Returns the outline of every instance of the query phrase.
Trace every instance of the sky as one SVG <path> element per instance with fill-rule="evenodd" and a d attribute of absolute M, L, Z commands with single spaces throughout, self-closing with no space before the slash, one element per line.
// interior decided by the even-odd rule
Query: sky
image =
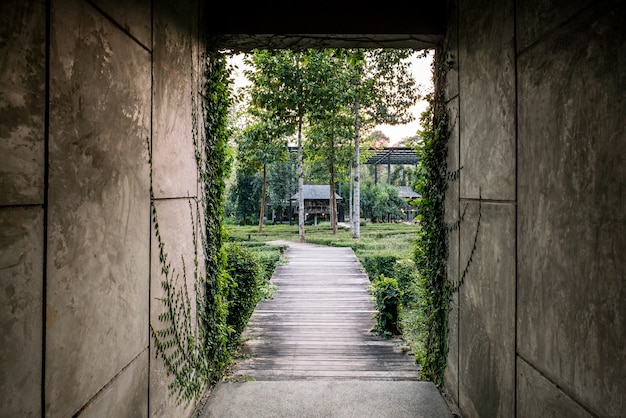
<path fill-rule="evenodd" d="M 392 146 L 401 140 L 408 137 L 414 136 L 420 128 L 420 124 L 419 119 L 421 114 L 427 107 L 428 103 L 424 100 L 418 102 L 410 109 L 415 118 L 413 122 L 405 125 L 398 125 L 394 126 L 388 125 L 377 125 L 376 130 L 382 131 L 386 136 L 390 138 L 390 142 Z M 412 66 L 413 74 L 417 84 L 420 88 L 420 93 L 425 94 L 433 88 L 431 65 L 433 52 L 431 51 L 426 57 L 422 58 L 413 57 L 412 62 Z"/>
<path fill-rule="evenodd" d="M 413 122 L 405 125 L 398 125 L 394 126 L 388 125 L 378 125 L 375 129 L 383 132 L 390 140 L 390 145 L 392 146 L 403 139 L 415 135 L 419 129 L 419 118 L 421 114 L 427 107 L 427 102 L 422 100 L 417 102 L 417 104 L 410 109 L 415 118 Z M 411 61 L 413 74 L 421 93 L 424 94 L 432 89 L 432 80 L 431 65 L 433 54 L 431 50 L 426 57 L 420 58 L 417 57 L 417 52 Z M 231 63 L 236 64 L 237 68 L 233 72 L 235 90 L 247 84 L 247 81 L 243 73 L 243 55 L 237 55 L 230 58 Z"/>

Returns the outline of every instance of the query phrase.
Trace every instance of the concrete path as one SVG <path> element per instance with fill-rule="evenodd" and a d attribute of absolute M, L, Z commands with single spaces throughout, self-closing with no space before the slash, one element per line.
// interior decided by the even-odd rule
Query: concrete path
<path fill-rule="evenodd" d="M 453 417 L 446 402 L 432 383 L 419 381 L 419 368 L 401 340 L 385 340 L 372 333 L 374 304 L 366 288 L 370 283 L 352 250 L 348 248 L 338 248 L 288 242 L 274 242 L 289 245 L 286 254 L 288 264 L 278 267 L 272 279 L 278 288 L 273 298 L 258 305 L 243 336 L 246 341 L 242 351 L 244 358 L 236 362 L 225 380 L 218 383 L 207 400 L 200 417 L 396 417 Z"/>

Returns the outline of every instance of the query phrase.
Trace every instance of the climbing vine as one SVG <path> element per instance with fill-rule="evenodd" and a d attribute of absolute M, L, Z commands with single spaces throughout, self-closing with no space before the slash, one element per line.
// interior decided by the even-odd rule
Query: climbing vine
<path fill-rule="evenodd" d="M 418 277 L 417 281 L 419 322 L 418 330 L 421 349 L 416 358 L 422 367 L 421 372 L 422 378 L 432 381 L 438 386 L 442 386 L 448 348 L 447 339 L 449 303 L 452 290 L 446 274 L 446 264 L 448 256 L 448 229 L 444 221 L 445 197 L 449 177 L 454 176 L 447 171 L 447 146 L 450 136 L 449 121 L 443 94 L 443 86 L 445 71 L 441 50 L 436 49 L 433 64 L 434 91 L 427 98 L 430 104 L 421 117 L 421 131 L 422 142 L 417 149 L 421 175 L 416 188 L 422 194 L 417 204 L 420 227 L 417 236 L 414 256 Z"/>
<path fill-rule="evenodd" d="M 192 92 L 192 134 L 200 185 L 199 197 L 195 202 L 195 219 L 199 219 L 199 234 L 193 233 L 194 255 L 194 296 L 190 295 L 187 285 L 187 271 L 184 257 L 182 261 L 182 272 L 176 272 L 173 268 L 161 236 L 152 188 L 152 160 L 150 156 L 152 221 L 159 252 L 163 294 L 162 301 L 164 310 L 158 317 L 161 327 L 150 326 L 156 352 L 163 360 L 166 368 L 172 379 L 168 386 L 177 396 L 178 400 L 188 402 L 202 394 L 205 387 L 220 378 L 231 359 L 228 342 L 231 330 L 227 323 L 227 312 L 228 278 L 224 245 L 223 213 L 225 184 L 224 179 L 230 164 L 226 145 L 228 137 L 227 120 L 230 92 L 230 74 L 223 54 L 208 49 L 204 57 L 201 90 L 199 96 Z M 193 223 L 194 208 L 190 203 L 191 218 Z"/>
<path fill-rule="evenodd" d="M 445 201 L 446 191 L 450 182 L 459 181 L 461 168 L 450 172 L 447 167 L 447 149 L 451 132 L 451 128 L 444 95 L 445 76 L 448 70 L 449 63 L 444 60 L 442 48 L 438 48 L 435 52 L 433 63 L 434 92 L 428 97 L 429 105 L 421 119 L 423 141 L 417 149 L 421 176 L 416 188 L 422 194 L 417 204 L 420 224 L 414 254 L 417 272 L 418 330 L 421 349 L 416 355 L 422 367 L 421 372 L 422 378 L 432 381 L 439 387 L 443 386 L 444 373 L 446 366 L 448 350 L 448 320 L 452 295 L 460 289 L 469 271 L 477 245 L 481 219 L 481 196 L 478 201 L 478 217 L 473 244 L 467 263 L 458 281 L 447 276 L 448 238 L 450 233 L 458 229 L 465 216 L 465 209 L 459 220 L 450 224 L 445 223 Z"/>

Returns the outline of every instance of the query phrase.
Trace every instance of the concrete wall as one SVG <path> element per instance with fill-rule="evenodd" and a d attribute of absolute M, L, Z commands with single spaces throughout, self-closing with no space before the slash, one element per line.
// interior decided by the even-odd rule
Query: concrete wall
<path fill-rule="evenodd" d="M 452 222 L 464 214 L 460 230 L 451 233 L 448 273 L 457 280 L 465 269 L 476 237 L 477 246 L 462 288 L 454 298 L 450 316 L 449 353 L 445 387 L 467 417 L 513 416 L 528 417 L 594 416 L 611 417 L 626 416 L 626 256 L 626 132 L 624 123 L 626 91 L 626 7 L 619 1 L 527 2 L 451 1 L 448 32 L 444 46 L 452 66 L 447 75 L 446 92 L 453 128 L 449 149 L 449 169 L 461 168 L 460 181 L 450 182 L 445 217 Z"/>
<path fill-rule="evenodd" d="M 193 228 L 199 227 L 188 206 L 197 198 L 198 183 L 193 141 L 192 108 L 199 81 L 198 3 L 161 0 L 133 1 L 33 0 L 1 3 L 0 16 L 0 338 L 0 417 L 136 416 L 183 416 L 195 406 L 178 405 L 166 387 L 169 382 L 162 363 L 155 355 L 149 331 L 162 308 L 159 301 L 161 274 L 151 221 L 149 147 L 153 148 L 155 200 L 164 243 L 175 268 L 181 272 L 181 253 L 193 264 Z"/>

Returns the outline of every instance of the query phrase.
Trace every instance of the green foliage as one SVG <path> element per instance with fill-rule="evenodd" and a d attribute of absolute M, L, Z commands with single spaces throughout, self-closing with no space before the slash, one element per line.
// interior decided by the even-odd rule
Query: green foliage
<path fill-rule="evenodd" d="M 242 333 L 245 328 L 254 309 L 260 298 L 260 287 L 265 279 L 264 275 L 265 273 L 264 268 L 251 250 L 241 247 L 233 242 L 225 243 L 225 248 L 227 256 L 227 271 L 230 279 L 229 292 L 226 299 L 228 310 L 226 323 L 233 330 L 229 337 L 229 344 L 232 348 L 237 344 Z"/>
<path fill-rule="evenodd" d="M 367 109 L 370 118 L 378 123 L 384 123 L 392 125 L 409 123 L 415 118 L 408 110 L 416 101 L 418 96 L 415 80 L 411 73 L 409 57 L 416 52 L 409 49 L 373 49 L 365 52 L 365 56 L 368 63 L 365 73 L 366 84 L 372 86 L 368 96 L 368 100 L 361 100 L 362 106 Z"/>
<path fill-rule="evenodd" d="M 404 199 L 398 197 L 398 188 L 385 184 L 377 184 L 365 182 L 361 194 L 361 204 L 364 216 L 371 218 L 373 221 L 386 219 L 387 216 L 398 217 L 401 215 L 400 209 L 405 204 Z"/>
<path fill-rule="evenodd" d="M 267 247 L 257 248 L 256 250 L 256 254 L 263 273 L 263 277 L 266 282 L 270 280 L 276 267 L 281 264 L 283 260 L 280 249 L 275 246 L 265 246 Z"/>
<path fill-rule="evenodd" d="M 283 161 L 287 159 L 287 142 L 280 136 L 280 129 L 274 126 L 271 120 L 260 119 L 262 116 L 257 116 L 254 123 L 245 127 L 236 139 L 237 145 L 237 153 L 238 163 L 242 169 L 250 171 L 260 171 L 263 166 L 278 161 Z"/>
<path fill-rule="evenodd" d="M 396 279 L 382 275 L 367 288 L 374 297 L 375 303 L 375 312 L 374 317 L 376 321 L 374 331 L 385 338 L 400 334 L 399 324 L 398 320 L 400 307 L 401 293 Z"/>
<path fill-rule="evenodd" d="M 230 167 L 230 160 L 227 144 L 230 133 L 227 127 L 230 92 L 230 73 L 226 70 L 226 57 L 215 51 L 207 51 L 201 95 L 201 113 L 204 127 L 202 137 L 196 135 L 196 154 L 201 186 L 201 201 L 203 210 L 200 217 L 202 243 L 205 273 L 202 282 L 203 306 L 198 311 L 203 325 L 201 334 L 202 346 L 211 371 L 211 379 L 206 381 L 207 384 L 221 377 L 224 369 L 229 363 L 231 358 L 227 345 L 228 331 L 226 324 L 227 307 L 224 298 L 228 291 L 227 276 L 225 272 L 226 258 L 223 246 L 224 239 L 223 220 L 223 212 L 225 196 L 225 179 Z"/>
<path fill-rule="evenodd" d="M 269 201 L 269 209 L 275 211 L 280 217 L 280 213 L 289 216 L 290 199 L 297 191 L 297 185 L 295 173 L 296 169 L 296 164 L 295 157 L 292 152 L 289 160 L 271 164 L 268 168 L 267 190 Z"/>
<path fill-rule="evenodd" d="M 382 275 L 389 277 L 394 277 L 394 271 L 395 265 L 399 258 L 396 254 L 383 254 L 378 253 L 367 256 L 363 256 L 361 259 L 361 263 L 371 281 Z"/>
<path fill-rule="evenodd" d="M 448 179 L 447 164 L 447 143 L 450 136 L 450 131 L 441 82 L 435 78 L 435 94 L 428 97 L 430 103 L 421 120 L 423 129 L 421 135 L 423 141 L 417 150 L 421 177 L 415 188 L 421 195 L 417 202 L 420 226 L 417 236 L 414 258 L 418 274 L 417 288 L 416 288 L 418 304 L 415 319 L 420 322 L 414 326 L 420 346 L 417 352 L 418 360 L 422 367 L 421 374 L 424 379 L 432 381 L 438 386 L 442 386 L 448 348 L 447 341 L 449 305 L 453 287 L 447 278 L 446 265 L 448 254 L 448 229 L 444 221 L 444 202 Z M 442 54 L 437 50 L 433 64 L 435 76 L 442 77 L 445 71 L 442 67 Z"/>
<path fill-rule="evenodd" d="M 205 388 L 221 377 L 225 368 L 231 360 L 228 344 L 227 306 L 224 298 L 229 292 L 226 270 L 226 255 L 222 244 L 224 240 L 223 219 L 225 176 L 230 166 L 230 158 L 226 144 L 229 134 L 226 125 L 229 103 L 229 73 L 226 69 L 225 57 L 216 52 L 206 51 L 204 62 L 204 81 L 200 95 L 192 95 L 193 101 L 192 111 L 193 137 L 196 153 L 196 159 L 201 186 L 200 197 L 196 203 L 196 215 L 191 217 L 200 220 L 199 235 L 194 232 L 196 223 L 192 221 L 194 255 L 194 293 L 190 293 L 187 287 L 187 275 L 184 254 L 182 258 L 182 276 L 172 268 L 160 231 L 154 198 L 152 194 L 152 220 L 159 250 L 164 296 L 160 299 L 163 304 L 163 312 L 157 316 L 162 327 L 150 326 L 157 355 L 161 357 L 172 380 L 168 386 L 180 402 L 188 403 L 200 396 Z M 198 247 L 202 247 L 202 258 L 198 252 Z M 198 123 L 203 123 L 203 130 L 199 129 Z M 200 97 L 200 103 L 195 102 L 196 97 Z M 152 158 L 149 165 L 152 173 Z M 199 114 L 204 116 L 200 122 Z M 201 267 L 200 258 L 204 263 Z"/>
<path fill-rule="evenodd" d="M 415 286 L 417 279 L 417 273 L 414 261 L 410 259 L 398 259 L 393 265 L 393 272 L 391 276 L 397 280 L 401 293 L 401 305 L 406 309 L 414 309 L 417 299 Z"/>
<path fill-rule="evenodd" d="M 164 305 L 164 311 L 158 315 L 159 321 L 167 325 L 163 328 L 157 329 L 150 325 L 151 334 L 154 339 L 156 351 L 163 360 L 169 374 L 173 374 L 173 380 L 168 384 L 169 389 L 178 394 L 179 400 L 189 401 L 198 395 L 203 388 L 207 380 L 211 378 L 211 372 L 204 358 L 202 343 L 199 334 L 202 324 L 192 318 L 192 310 L 193 304 L 188 291 L 185 263 L 183 258 L 182 286 L 180 286 L 181 276 L 172 267 L 165 251 L 165 245 L 161 238 L 156 208 L 153 199 L 151 203 L 152 218 L 158 247 L 162 278 L 161 285 L 164 292 L 164 297 L 160 299 Z M 202 295 L 196 295 L 196 309 L 201 308 L 202 304 Z M 197 260 L 197 251 L 194 255 L 194 260 Z"/>
<path fill-rule="evenodd" d="M 229 199 L 233 213 L 239 224 L 244 225 L 255 225 L 258 221 L 258 216 L 260 207 L 262 186 L 262 173 L 257 172 L 253 173 L 245 170 L 237 169 L 235 179 L 229 190 Z"/>

